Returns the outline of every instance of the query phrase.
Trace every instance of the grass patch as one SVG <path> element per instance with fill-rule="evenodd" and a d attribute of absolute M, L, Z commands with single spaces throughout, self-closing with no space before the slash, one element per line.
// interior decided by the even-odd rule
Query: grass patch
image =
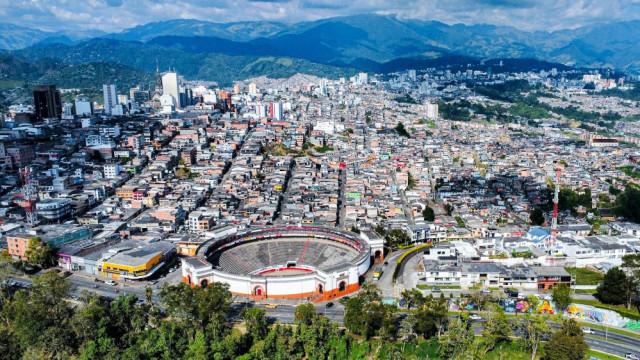
<path fill-rule="evenodd" d="M 598 291 L 595 289 L 576 289 L 575 292 L 581 294 L 594 294 Z"/>
<path fill-rule="evenodd" d="M 581 326 L 587 326 L 591 328 L 603 330 L 607 330 L 609 332 L 618 334 L 628 336 L 635 338 L 640 339 L 640 333 L 636 332 L 632 330 L 615 328 L 611 327 L 606 327 L 601 325 L 588 322 L 579 322 Z"/>
<path fill-rule="evenodd" d="M 324 153 L 329 151 L 333 151 L 334 149 L 333 147 L 329 146 L 324 146 L 320 147 L 318 146 L 314 148 L 316 152 Z"/>
<path fill-rule="evenodd" d="M 604 277 L 603 273 L 584 268 L 565 267 L 565 270 L 572 274 L 576 276 L 576 285 L 597 285 L 603 282 Z"/>
<path fill-rule="evenodd" d="M 624 305 L 616 305 L 604 304 L 597 300 L 586 300 L 574 299 L 573 302 L 579 304 L 590 305 L 596 307 L 615 311 L 619 313 L 623 316 L 636 320 L 640 320 L 640 315 L 637 311 L 631 310 L 627 310 Z"/>
<path fill-rule="evenodd" d="M 422 284 L 416 286 L 420 289 L 427 290 L 435 288 L 440 289 L 461 289 L 461 287 L 460 286 L 450 285 L 432 286 Z"/>
<path fill-rule="evenodd" d="M 455 219 L 459 227 L 465 227 L 465 223 L 463 219 L 461 217 L 457 216 L 455 216 Z"/>
<path fill-rule="evenodd" d="M 588 350 L 587 352 L 587 356 L 588 358 L 593 357 L 603 360 L 615 360 L 622 359 L 624 358 L 613 355 L 604 353 L 594 350 Z"/>
<path fill-rule="evenodd" d="M 632 166 L 628 165 L 630 166 L 626 166 L 618 167 L 617 169 L 625 173 L 625 174 L 634 178 L 640 178 L 640 172 L 636 171 L 636 167 L 634 166 Z"/>

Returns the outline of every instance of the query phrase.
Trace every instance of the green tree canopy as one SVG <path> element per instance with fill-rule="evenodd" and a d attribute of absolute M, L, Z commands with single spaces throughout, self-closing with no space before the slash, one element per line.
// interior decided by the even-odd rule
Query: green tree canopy
<path fill-rule="evenodd" d="M 427 206 L 426 206 L 424 210 L 422 212 L 423 217 L 425 221 L 429 221 L 431 222 L 435 220 L 435 213 L 433 209 L 431 207 Z"/>
<path fill-rule="evenodd" d="M 539 226 L 544 224 L 545 220 L 542 209 L 538 207 L 531 212 L 530 216 L 530 220 L 533 225 Z"/>
<path fill-rule="evenodd" d="M 588 344 L 585 342 L 582 330 L 577 322 L 572 319 L 568 320 L 564 319 L 560 329 L 553 334 L 544 349 L 544 353 L 540 360 L 581 360 L 585 359 L 586 353 L 589 348 Z"/>
<path fill-rule="evenodd" d="M 602 284 L 597 288 L 596 297 L 602 302 L 608 304 L 626 304 L 627 302 L 629 286 L 628 287 L 629 280 L 626 275 L 625 272 L 618 267 L 612 267 L 605 275 Z"/>
<path fill-rule="evenodd" d="M 557 284 L 552 289 L 552 297 L 558 311 L 564 311 L 571 303 L 573 299 L 572 297 L 571 288 L 565 284 Z"/>
<path fill-rule="evenodd" d="M 38 237 L 34 237 L 29 240 L 28 246 L 25 252 L 25 256 L 27 257 L 27 261 L 31 264 L 39 266 L 43 268 L 50 266 L 53 264 L 55 257 L 53 250 L 49 244 L 45 243 Z"/>

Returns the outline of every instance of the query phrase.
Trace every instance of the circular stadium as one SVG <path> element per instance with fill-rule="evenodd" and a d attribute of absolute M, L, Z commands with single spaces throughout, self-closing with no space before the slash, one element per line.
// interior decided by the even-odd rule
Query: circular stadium
<path fill-rule="evenodd" d="M 230 290 L 233 294 L 252 297 L 257 300 L 268 299 L 296 299 L 305 298 L 311 301 L 324 301 L 358 291 L 360 276 L 367 271 L 371 264 L 372 251 L 366 236 L 361 237 L 353 233 L 330 228 L 305 226 L 286 226 L 253 229 L 216 239 L 211 239 L 202 244 L 198 249 L 195 257 L 183 259 L 182 273 L 183 281 L 194 286 L 205 286 L 212 282 L 221 282 L 229 284 Z"/>

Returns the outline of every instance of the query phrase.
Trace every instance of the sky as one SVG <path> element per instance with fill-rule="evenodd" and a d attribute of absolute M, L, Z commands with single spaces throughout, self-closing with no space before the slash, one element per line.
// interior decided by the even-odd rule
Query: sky
<path fill-rule="evenodd" d="M 52 31 L 65 30 L 87 30 L 96 29 L 108 32 L 118 32 L 124 29 L 151 22 L 175 19 L 195 19 L 216 22 L 224 22 L 263 20 L 289 23 L 318 20 L 322 18 L 360 14 L 394 14 L 401 18 L 414 18 L 424 20 L 436 20 L 451 24 L 456 23 L 474 24 L 483 23 L 513 26 L 522 30 L 555 30 L 578 27 L 595 23 L 640 19 L 640 0 L 336 0 L 118 0 L 0 0 L 0 22 Z"/>

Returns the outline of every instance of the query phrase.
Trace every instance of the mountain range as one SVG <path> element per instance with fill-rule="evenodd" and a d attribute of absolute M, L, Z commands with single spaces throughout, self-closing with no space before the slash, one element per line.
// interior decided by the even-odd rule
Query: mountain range
<path fill-rule="evenodd" d="M 449 64 L 477 64 L 486 59 L 535 59 L 536 66 L 566 66 L 601 68 L 610 67 L 623 72 L 640 71 L 640 20 L 592 25 L 578 29 L 549 32 L 528 32 L 505 26 L 449 24 L 434 21 L 402 20 L 393 16 L 359 15 L 292 24 L 262 21 L 250 22 L 218 23 L 194 20 L 175 20 L 149 23 L 111 34 L 92 31 L 49 32 L 7 24 L 0 24 L 0 48 L 6 49 L 5 60 L 13 57 L 14 61 L 42 61 L 47 58 L 66 66 L 102 62 L 130 67 L 146 73 L 154 73 L 157 58 L 163 70 L 173 66 L 187 78 L 218 81 L 223 84 L 255 75 L 286 76 L 296 72 L 304 72 L 321 76 L 345 76 L 359 71 L 384 72 Z M 6 76 L 6 63 L 0 62 L 0 79 L 14 79 Z"/>

